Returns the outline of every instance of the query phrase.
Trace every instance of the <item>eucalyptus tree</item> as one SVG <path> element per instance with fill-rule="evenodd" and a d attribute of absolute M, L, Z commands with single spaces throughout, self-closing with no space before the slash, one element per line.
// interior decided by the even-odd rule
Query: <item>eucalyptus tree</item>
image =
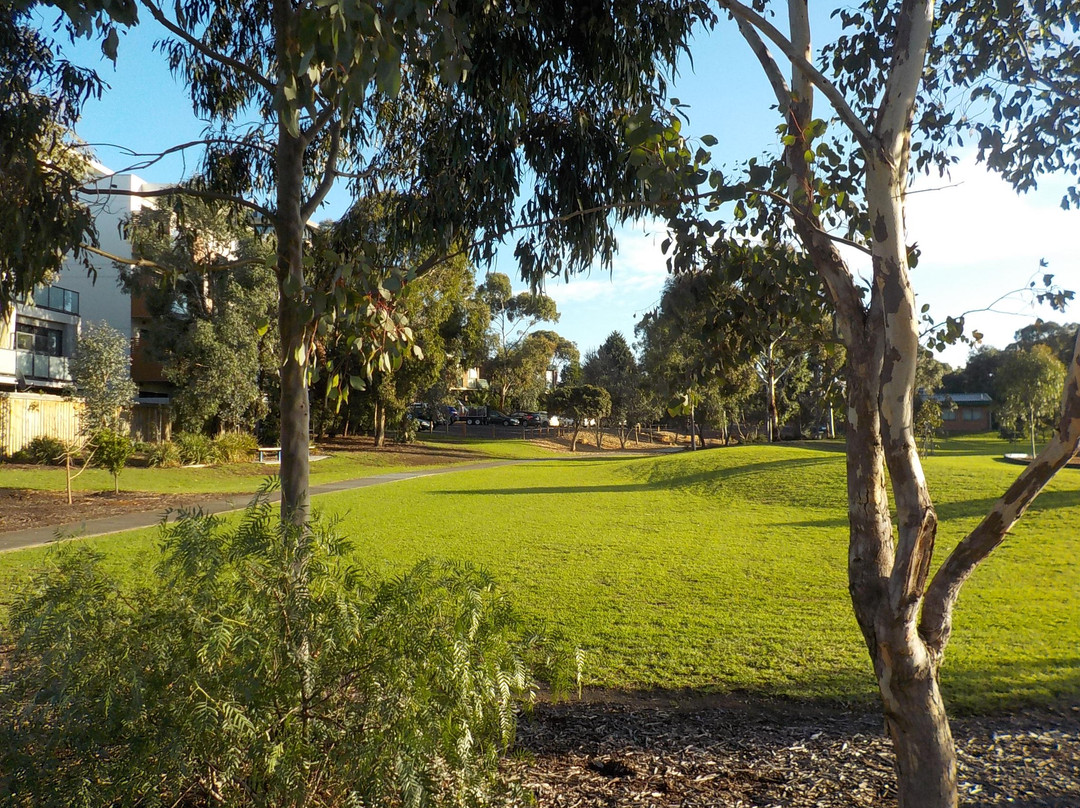
<path fill-rule="evenodd" d="M 87 258 L 85 247 L 97 243 L 92 211 L 78 193 L 86 178 L 86 155 L 68 134 L 76 122 L 84 100 L 100 93 L 102 83 L 92 71 L 81 69 L 68 62 L 35 26 L 27 4 L 7 1 L 0 9 L 0 158 L 0 317 L 11 303 L 25 298 L 38 285 L 62 268 L 66 254 L 79 261 Z"/>
<path fill-rule="evenodd" d="M 1017 423 L 1022 424 L 1029 436 L 1032 459 L 1036 456 L 1036 431 L 1052 423 L 1059 410 L 1060 392 L 1065 376 L 1065 367 L 1056 357 L 1052 348 L 1045 344 L 1037 344 L 1028 349 L 1006 351 L 995 379 L 995 389 L 999 418 L 1015 427 Z"/>
<path fill-rule="evenodd" d="M 134 260 L 120 266 L 120 278 L 125 290 L 141 299 L 150 315 L 140 349 L 148 359 L 161 362 L 165 378 L 176 386 L 171 401 L 180 428 L 186 431 L 250 429 L 268 414 L 267 398 L 277 366 L 275 351 L 277 334 L 273 324 L 277 293 L 273 273 L 266 260 L 272 253 L 271 245 L 259 235 L 250 215 L 238 215 L 224 204 L 180 197 L 158 199 L 157 207 L 140 210 L 127 225 Z"/>
<path fill-rule="evenodd" d="M 359 353 L 383 364 L 408 341 L 407 324 L 393 313 L 391 283 L 374 244 L 358 243 L 345 260 L 324 248 L 323 261 L 338 268 L 316 284 L 306 271 L 307 223 L 340 179 L 359 197 L 395 191 L 394 238 L 431 250 L 430 263 L 462 249 L 479 259 L 493 256 L 495 240 L 529 223 L 515 248 L 525 273 L 536 283 L 548 271 L 566 273 L 614 255 L 613 206 L 625 217 L 641 211 L 640 183 L 622 159 L 621 118 L 624 110 L 663 104 L 665 69 L 685 50 L 689 26 L 708 9 L 698 0 L 647 3 L 625 0 L 609 4 L 546 1 L 525 6 L 497 6 L 489 3 L 398 0 L 377 4 L 279 0 L 162 4 L 156 1 L 54 0 L 78 30 L 129 21 L 134 10 L 157 21 L 167 32 L 159 47 L 173 71 L 189 88 L 194 110 L 210 124 L 202 143 L 201 187 L 183 189 L 189 195 L 225 200 L 254 212 L 275 233 L 282 427 L 282 514 L 297 524 L 307 517 L 309 404 L 306 385 L 319 319 L 355 320 Z"/>
<path fill-rule="evenodd" d="M 581 384 L 579 385 L 566 385 L 555 388 L 547 394 L 547 406 L 549 411 L 573 418 L 573 427 L 571 441 L 571 452 L 575 452 L 581 428 L 587 421 L 595 420 L 597 424 L 611 413 L 611 398 L 607 391 L 594 385 Z M 601 439 L 599 427 L 597 427 L 597 449 L 601 448 Z"/>
<path fill-rule="evenodd" d="M 778 109 L 781 153 L 773 159 L 752 159 L 734 173 L 708 169 L 705 149 L 688 157 L 673 192 L 670 167 L 689 151 L 674 132 L 637 120 L 636 156 L 656 197 L 685 192 L 685 182 L 697 183 L 715 213 L 723 203 L 732 203 L 729 223 L 697 211 L 671 217 L 676 268 L 692 266 L 711 245 L 737 236 L 799 241 L 824 287 L 847 358 L 847 459 L 849 530 L 849 585 L 855 613 L 871 659 L 896 756 L 900 804 L 905 808 L 955 806 L 958 800 L 955 752 L 938 678 L 952 627 L 952 615 L 963 583 L 1002 541 L 1042 488 L 1080 447 L 1080 345 L 1075 342 L 1057 428 L 1051 442 L 930 576 L 939 524 L 912 429 L 915 376 L 923 314 L 916 306 L 910 271 L 916 258 L 905 225 L 905 201 L 913 169 L 947 169 L 953 160 L 948 148 L 973 127 L 963 102 L 983 102 L 988 113 L 975 123 L 983 156 L 1021 188 L 1033 184 L 1038 171 L 1062 168 L 1076 174 L 1076 91 L 1080 85 L 1080 46 L 1075 35 L 1076 4 L 945 3 L 938 18 L 932 0 L 871 1 L 835 10 L 841 33 L 816 54 L 806 0 L 777 3 L 716 0 L 752 51 L 772 90 L 765 103 Z M 838 247 L 842 242 L 866 255 L 870 266 L 866 283 Z M 964 326 L 957 317 L 933 333 L 937 343 L 956 336 Z M 1070 295 L 1054 288 L 1044 294 L 1062 304 Z M 890 486 L 896 508 L 895 521 L 890 511 Z"/>
<path fill-rule="evenodd" d="M 580 358 L 576 346 L 553 331 L 547 330 L 533 331 L 542 323 L 558 323 L 560 316 L 554 300 L 541 292 L 526 291 L 514 294 L 509 277 L 502 273 L 489 273 L 478 289 L 478 296 L 487 304 L 491 314 L 490 333 L 491 355 L 488 359 L 489 376 L 498 398 L 499 407 L 506 410 L 508 400 L 516 401 L 520 406 L 535 406 L 537 396 L 544 391 L 546 375 L 556 359 L 563 363 L 575 362 Z"/>
<path fill-rule="evenodd" d="M 696 418 L 704 415 L 727 436 L 730 425 L 739 423 L 758 385 L 755 372 L 750 362 L 739 356 L 713 326 L 713 317 L 718 311 L 710 301 L 707 278 L 699 272 L 671 276 L 666 282 L 658 309 L 646 314 L 635 326 L 640 362 L 647 388 L 662 405 L 675 400 Z"/>
<path fill-rule="evenodd" d="M 644 381 L 635 356 L 624 336 L 616 331 L 610 334 L 596 351 L 587 354 L 583 366 L 583 375 L 586 382 L 607 390 L 611 398 L 611 408 L 610 417 L 618 431 L 621 447 L 625 448 L 630 425 L 641 420 L 646 411 L 643 387 Z"/>

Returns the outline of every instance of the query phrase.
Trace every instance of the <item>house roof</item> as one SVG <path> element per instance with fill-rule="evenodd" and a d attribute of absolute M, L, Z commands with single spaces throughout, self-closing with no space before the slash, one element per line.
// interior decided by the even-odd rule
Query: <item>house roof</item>
<path fill-rule="evenodd" d="M 953 394 L 936 394 L 930 397 L 933 400 L 940 403 L 946 403 L 948 400 L 957 405 L 976 406 L 988 406 L 994 403 L 992 399 L 987 393 L 955 393 Z"/>

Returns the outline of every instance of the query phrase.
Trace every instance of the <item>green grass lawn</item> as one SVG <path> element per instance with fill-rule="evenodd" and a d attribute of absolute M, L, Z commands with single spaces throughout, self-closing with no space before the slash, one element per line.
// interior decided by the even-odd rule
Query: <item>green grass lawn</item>
<path fill-rule="evenodd" d="M 468 560 L 488 568 L 515 596 L 523 612 L 560 629 L 586 650 L 587 684 L 618 688 L 699 689 L 846 701 L 873 699 L 870 667 L 847 598 L 844 463 L 839 444 L 824 442 L 803 445 L 751 446 L 646 458 L 590 456 L 433 477 L 317 498 L 319 509 L 342 519 L 341 529 L 355 541 L 357 558 L 391 574 L 425 556 Z M 1054 481 L 1006 543 L 964 587 L 942 680 L 953 708 L 981 711 L 1080 697 L 1080 472 L 1066 470 Z M 942 520 L 937 561 L 969 530 L 1020 469 L 998 460 L 1007 445 L 985 437 L 946 443 L 925 467 Z M 93 540 L 119 570 L 143 569 L 154 531 Z M 0 555 L 0 590 L 23 578 L 43 550 Z"/>
<path fill-rule="evenodd" d="M 311 465 L 311 484 L 315 485 L 409 469 L 415 470 L 440 465 L 481 461 L 486 459 L 550 457 L 551 453 L 524 441 L 475 438 L 464 439 L 437 434 L 421 437 L 423 443 L 456 451 L 460 456 L 428 466 L 403 465 L 395 454 L 368 451 L 338 452 Z M 162 493 L 240 493 L 256 491 L 264 478 L 277 473 L 277 466 L 249 462 L 196 468 L 160 468 L 128 467 L 119 475 L 120 490 Z M 0 464 L 0 487 L 45 490 L 65 490 L 66 481 L 64 468 L 53 467 L 14 468 Z M 81 491 L 113 491 L 113 480 L 110 473 L 102 469 L 89 468 L 74 480 L 73 489 Z"/>

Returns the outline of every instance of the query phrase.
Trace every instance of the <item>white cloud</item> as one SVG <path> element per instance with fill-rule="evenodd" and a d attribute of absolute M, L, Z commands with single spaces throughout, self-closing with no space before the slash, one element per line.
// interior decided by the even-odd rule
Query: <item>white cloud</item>
<path fill-rule="evenodd" d="M 614 303 L 626 297 L 634 297 L 643 290 L 658 297 L 667 275 L 665 258 L 660 246 L 665 236 L 663 226 L 658 223 L 644 223 L 623 228 L 618 234 L 619 248 L 610 272 L 596 267 L 586 275 L 571 278 L 569 282 L 558 279 L 549 282 L 545 290 L 559 305 L 591 301 L 604 300 Z"/>

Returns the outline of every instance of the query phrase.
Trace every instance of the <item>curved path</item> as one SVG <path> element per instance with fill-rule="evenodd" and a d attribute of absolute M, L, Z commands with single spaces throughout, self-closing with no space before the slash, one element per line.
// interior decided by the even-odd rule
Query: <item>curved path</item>
<path fill-rule="evenodd" d="M 61 536 L 68 538 L 87 538 L 153 526 L 160 523 L 164 514 L 160 511 L 125 513 L 67 524 L 0 533 L 0 552 L 24 549 L 51 543 Z M 311 496 L 350 490 L 417 478 L 463 471 L 479 470 L 538 461 L 534 459 L 513 459 L 488 461 L 420 470 L 389 473 L 317 485 L 311 488 Z M 254 493 L 239 493 L 199 503 L 198 507 L 208 514 L 225 513 L 244 509 L 255 495 Z M 271 502 L 280 501 L 280 492 L 275 491 L 268 496 Z"/>

